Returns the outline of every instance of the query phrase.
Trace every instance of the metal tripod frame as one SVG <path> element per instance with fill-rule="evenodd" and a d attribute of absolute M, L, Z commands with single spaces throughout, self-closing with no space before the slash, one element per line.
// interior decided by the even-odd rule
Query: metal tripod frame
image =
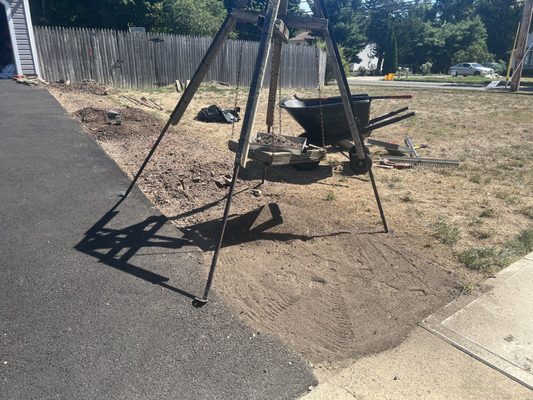
<path fill-rule="evenodd" d="M 223 241 L 237 179 L 240 169 L 246 167 L 251 135 L 256 117 L 260 95 L 264 81 L 267 62 L 272 51 L 272 69 L 266 121 L 268 128 L 272 128 L 274 117 L 275 102 L 281 64 L 281 51 L 283 42 L 288 40 L 288 27 L 296 29 L 307 29 L 321 32 L 324 37 L 340 92 L 343 106 L 349 126 L 357 157 L 367 168 L 385 233 L 389 231 L 371 167 L 371 162 L 365 151 L 362 138 L 357 128 L 355 109 L 351 100 L 351 93 L 338 48 L 328 16 L 324 0 L 313 1 L 314 17 L 287 15 L 288 0 L 271 0 L 266 15 L 242 10 L 247 0 L 240 0 L 226 18 L 170 117 L 137 173 L 123 196 L 121 202 L 129 195 L 170 126 L 178 124 L 225 41 L 238 22 L 250 23 L 262 26 L 260 42 L 250 87 L 237 150 L 232 178 L 222 220 L 222 224 L 219 237 L 212 260 L 206 285 L 202 297 L 197 297 L 192 303 L 199 308 L 207 303 Z"/>

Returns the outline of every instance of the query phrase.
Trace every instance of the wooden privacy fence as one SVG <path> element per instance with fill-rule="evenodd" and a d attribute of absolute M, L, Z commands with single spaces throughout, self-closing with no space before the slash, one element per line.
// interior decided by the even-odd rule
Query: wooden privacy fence
<path fill-rule="evenodd" d="M 135 89 L 146 89 L 190 79 L 201 61 L 211 42 L 212 38 L 149 33 L 135 33 L 102 29 L 47 27 L 35 27 L 36 44 L 41 66 L 42 78 L 50 82 L 63 79 L 78 82 L 88 79 L 111 86 Z M 287 45 L 283 47 L 281 79 L 283 87 L 313 88 L 317 86 L 317 79 L 324 83 L 326 60 L 325 52 L 314 47 L 302 45 Z M 206 77 L 206 81 L 220 81 L 235 85 L 247 86 L 251 83 L 252 72 L 258 49 L 258 42 L 232 40 L 228 40 L 219 54 Z M 239 61 L 242 48 L 241 75 L 238 83 Z M 269 79 L 269 71 L 264 82 L 267 86 Z"/>

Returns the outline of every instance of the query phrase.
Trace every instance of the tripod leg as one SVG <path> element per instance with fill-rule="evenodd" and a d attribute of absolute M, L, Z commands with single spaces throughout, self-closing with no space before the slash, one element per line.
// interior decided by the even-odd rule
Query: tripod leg
<path fill-rule="evenodd" d="M 227 222 L 229 215 L 236 182 L 240 167 L 237 163 L 234 168 L 233 175 L 230 188 L 228 195 L 223 217 L 222 222 L 218 243 L 213 256 L 211 265 L 207 281 L 202 298 L 196 298 L 193 302 L 194 307 L 201 307 L 205 305 L 208 301 L 208 297 L 210 289 L 212 285 L 220 251 L 222 246 Z"/>
<path fill-rule="evenodd" d="M 245 168 L 247 159 L 250 143 L 250 137 L 256 117 L 259 99 L 264 79 L 266 65 L 270 52 L 272 39 L 275 23 L 280 5 L 282 0 L 273 0 L 270 5 L 263 26 L 257 57 L 255 63 L 254 70 L 248 96 L 248 101 L 246 107 L 242 125 L 238 148 L 236 156 L 236 163 Z"/>
<path fill-rule="evenodd" d="M 343 105 L 355 146 L 357 157 L 367 163 L 367 159 L 363 145 L 363 140 L 358 130 L 356 123 L 356 116 L 355 109 L 351 100 L 351 94 L 346 74 L 342 66 L 342 62 L 335 37 L 328 22 L 328 30 L 324 34 L 328 51 L 334 60 L 333 65 L 340 92 Z M 389 232 L 376 183 L 374 177 L 371 162 L 368 166 L 368 171 L 374 194 L 383 225 L 385 233 Z M 324 0 L 319 0 L 319 4 L 315 4 L 315 9 L 319 15 L 327 19 L 328 17 L 327 9 Z"/>
<path fill-rule="evenodd" d="M 261 185 L 265 184 L 267 172 L 268 165 L 266 164 L 264 164 L 263 169 L 262 180 Z"/>
<path fill-rule="evenodd" d="M 175 125 L 179 122 L 208 71 L 210 66 L 222 47 L 230 32 L 235 28 L 236 22 L 235 18 L 228 14 L 222 26 L 215 37 L 185 91 L 179 101 L 165 126 L 154 144 L 148 154 L 140 168 L 134 177 L 130 185 L 122 197 L 122 202 L 129 195 L 146 166 L 155 152 L 158 146 L 169 128 L 171 124 Z"/>

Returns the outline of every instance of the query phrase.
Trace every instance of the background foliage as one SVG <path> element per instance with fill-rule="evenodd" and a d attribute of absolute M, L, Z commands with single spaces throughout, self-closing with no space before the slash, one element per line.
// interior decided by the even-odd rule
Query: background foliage
<path fill-rule="evenodd" d="M 421 65 L 430 62 L 433 72 L 444 72 L 454 63 L 464 61 L 482 62 L 508 59 L 523 5 L 522 0 L 325 0 L 338 41 L 342 48 L 346 61 L 359 62 L 357 55 L 368 43 L 373 43 L 378 60 L 378 69 L 382 69 L 388 46 L 391 50 L 387 32 L 393 32 L 396 40 L 397 64 L 419 71 Z M 211 36 L 216 33 L 228 10 L 232 9 L 236 0 L 76 0 L 29 0 L 34 23 L 42 25 L 126 29 L 130 26 L 144 26 L 147 30 L 179 34 Z M 239 25 L 234 37 L 253 40 L 258 38 L 259 28 L 248 25 Z M 249 0 L 246 8 L 256 11 L 264 11 L 268 0 Z M 300 0 L 289 0 L 289 12 L 302 14 L 308 11 L 307 7 L 300 8 Z"/>

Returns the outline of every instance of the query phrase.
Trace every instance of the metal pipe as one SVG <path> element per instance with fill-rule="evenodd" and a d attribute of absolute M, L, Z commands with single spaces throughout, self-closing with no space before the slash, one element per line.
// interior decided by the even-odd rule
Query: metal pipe
<path fill-rule="evenodd" d="M 254 69 L 252 80 L 249 91 L 247 103 L 243 120 L 238 149 L 235 158 L 235 162 L 243 167 L 246 166 L 250 142 L 250 137 L 256 117 L 259 99 L 263 84 L 265 73 L 266 63 L 270 54 L 272 38 L 275 24 L 280 4 L 282 0 L 273 0 L 270 6 L 264 22 L 257 56 Z"/>
<path fill-rule="evenodd" d="M 374 130 L 379 129 L 384 127 L 401 121 L 408 118 L 415 116 L 415 112 L 411 112 L 407 114 L 406 114 L 377 123 L 373 125 L 369 125 L 362 130 L 366 133 Z"/>
<path fill-rule="evenodd" d="M 222 47 L 230 32 L 235 28 L 236 20 L 229 14 L 226 18 L 222 26 L 209 48 L 200 65 L 196 71 L 190 83 L 185 90 L 169 119 L 149 152 L 143 163 L 134 177 L 128 188 L 122 197 L 124 199 L 128 197 L 139 178 L 152 157 L 171 124 L 176 125 L 180 120 L 208 71 L 210 65 Z"/>
<path fill-rule="evenodd" d="M 195 298 L 192 304 L 196 307 L 201 307 L 207 303 L 209 292 L 211 288 L 214 277 L 217 264 L 224 237 L 228 219 L 237 178 L 240 168 L 240 164 L 235 164 L 231 184 L 226 203 L 218 242 L 213 256 L 207 281 L 202 298 Z"/>
<path fill-rule="evenodd" d="M 375 180 L 371 166 L 370 165 L 369 171 L 369 175 L 373 190 L 376 201 L 380 215 L 382 223 L 384 229 L 384 233 L 388 233 L 389 231 L 383 208 L 381 203 L 380 198 Z"/>
<path fill-rule="evenodd" d="M 409 110 L 409 107 L 404 107 L 397 110 L 392 111 L 388 113 L 375 118 L 370 120 L 368 124 L 370 125 L 377 122 L 384 120 L 393 116 Z"/>

